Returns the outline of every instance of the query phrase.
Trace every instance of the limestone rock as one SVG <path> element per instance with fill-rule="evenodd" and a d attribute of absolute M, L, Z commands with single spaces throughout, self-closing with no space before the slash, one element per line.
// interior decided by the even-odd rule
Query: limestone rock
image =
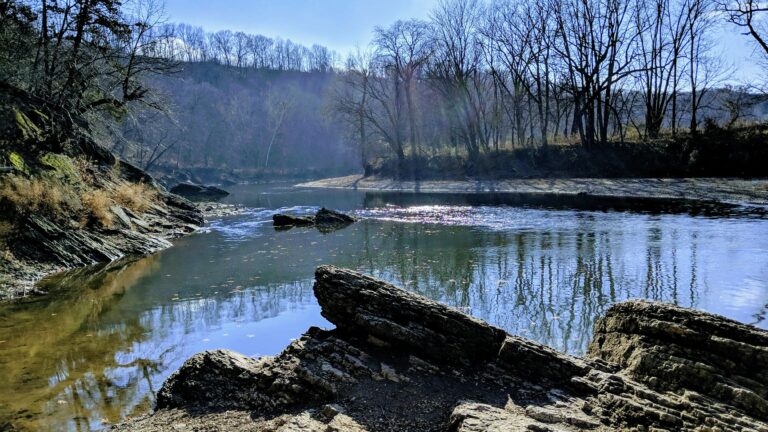
<path fill-rule="evenodd" d="M 658 391 L 695 394 L 743 410 L 762 420 L 768 420 L 768 333 L 719 316 L 659 303 L 639 302 L 628 302 L 612 306 L 605 316 L 597 320 L 595 337 L 589 347 L 588 356 L 618 364 L 625 375 Z"/>
<path fill-rule="evenodd" d="M 255 360 L 227 351 L 206 352 L 193 357 L 166 381 L 158 396 L 158 412 L 127 423 L 117 430 L 146 431 L 173 430 L 179 423 L 189 430 L 322 431 L 568 431 L 766 431 L 766 332 L 718 316 L 662 304 L 634 301 L 614 305 L 599 322 L 586 359 L 576 358 L 503 331 L 443 305 L 372 278 L 347 270 L 324 266 L 317 269 L 314 291 L 325 317 L 337 327 L 331 331 L 313 328 L 274 358 Z"/>
<path fill-rule="evenodd" d="M 419 356 L 457 364 L 470 364 L 496 357 L 506 334 L 502 331 L 474 318 L 421 296 L 412 294 L 387 283 L 349 271 L 330 266 L 321 266 L 316 270 L 314 292 L 322 308 L 322 315 L 344 332 L 365 336 L 370 335 L 398 349 L 406 349 Z"/>
<path fill-rule="evenodd" d="M 275 227 L 282 227 L 305 226 L 314 226 L 315 222 L 314 218 L 310 217 L 300 216 L 296 216 L 281 214 L 274 214 L 273 217 L 273 223 Z"/>
<path fill-rule="evenodd" d="M 315 223 L 318 225 L 346 225 L 355 222 L 354 218 L 348 215 L 332 210 L 327 209 L 323 207 L 316 213 L 315 218 Z"/>

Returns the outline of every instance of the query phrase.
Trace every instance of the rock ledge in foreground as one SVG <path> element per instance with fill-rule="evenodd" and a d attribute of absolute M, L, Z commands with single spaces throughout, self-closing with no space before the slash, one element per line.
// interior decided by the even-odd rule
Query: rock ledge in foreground
<path fill-rule="evenodd" d="M 315 290 L 323 315 L 337 327 L 330 331 L 313 328 L 278 355 L 257 360 L 227 351 L 210 351 L 195 355 L 167 380 L 158 396 L 158 409 L 154 414 L 127 423 L 118 430 L 163 431 L 182 424 L 188 429 L 280 431 L 306 430 L 315 431 L 550 431 L 677 430 L 768 431 L 766 420 L 768 333 L 718 316 L 663 304 L 633 301 L 615 305 L 600 319 L 586 358 L 576 358 L 505 332 L 450 308 L 375 279 L 334 267 L 317 268 Z"/>

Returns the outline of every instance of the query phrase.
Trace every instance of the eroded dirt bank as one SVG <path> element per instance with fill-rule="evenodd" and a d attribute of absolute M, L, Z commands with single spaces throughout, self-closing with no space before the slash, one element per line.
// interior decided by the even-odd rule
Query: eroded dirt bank
<path fill-rule="evenodd" d="M 598 323 L 586 359 L 568 356 L 528 340 L 511 335 L 453 309 L 372 278 L 330 266 L 318 267 L 314 290 L 324 316 L 337 327 L 331 331 L 312 328 L 276 357 L 251 358 L 229 351 L 209 351 L 193 356 L 165 382 L 157 397 L 156 413 L 132 420 L 116 429 L 138 431 L 194 430 L 313 431 L 530 431 L 689 430 L 768 431 L 768 333 L 718 316 L 664 304 L 633 301 L 614 305 Z"/>
<path fill-rule="evenodd" d="M 768 205 L 768 180 L 754 180 L 711 178 L 655 179 L 522 179 L 500 180 L 460 180 L 400 181 L 389 179 L 355 175 L 326 179 L 298 184 L 297 187 L 319 188 L 354 189 L 368 191 L 389 191 L 447 193 L 509 193 L 530 194 L 587 195 L 599 197 L 634 198 L 683 199 L 764 205 Z"/>

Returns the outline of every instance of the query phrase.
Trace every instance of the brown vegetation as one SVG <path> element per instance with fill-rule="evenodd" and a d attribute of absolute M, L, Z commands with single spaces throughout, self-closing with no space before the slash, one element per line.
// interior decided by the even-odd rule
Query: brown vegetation
<path fill-rule="evenodd" d="M 0 202 L 5 201 L 9 202 L 15 209 L 17 213 L 26 215 L 36 213 L 41 213 L 52 217 L 57 218 L 63 213 L 65 205 L 65 191 L 60 183 L 48 178 L 26 178 L 18 176 L 10 176 L 0 184 Z"/>
<path fill-rule="evenodd" d="M 153 189 L 145 184 L 141 183 L 121 183 L 115 192 L 114 199 L 120 205 L 137 213 L 144 213 L 157 198 L 157 192 Z"/>
<path fill-rule="evenodd" d="M 28 177 L 14 175 L 6 177 L 0 184 L 0 205 L 11 213 L 23 216 L 38 214 L 56 220 L 71 219 L 80 221 L 83 226 L 93 221 L 106 228 L 113 227 L 114 217 L 111 207 L 117 204 L 136 213 L 144 213 L 157 200 L 157 191 L 148 185 L 121 181 L 114 189 L 92 188 L 93 181 L 86 167 L 86 161 L 75 165 L 84 178 L 83 184 L 78 188 L 66 186 L 58 178 L 45 176 L 37 177 Z M 0 239 L 12 230 L 5 225 L 12 225 L 3 221 L 0 227 Z"/>
<path fill-rule="evenodd" d="M 110 208 L 114 204 L 108 193 L 104 190 L 99 189 L 90 191 L 84 194 L 82 199 L 88 219 L 94 220 L 104 227 L 109 228 L 113 226 L 114 220 L 114 216 Z"/>

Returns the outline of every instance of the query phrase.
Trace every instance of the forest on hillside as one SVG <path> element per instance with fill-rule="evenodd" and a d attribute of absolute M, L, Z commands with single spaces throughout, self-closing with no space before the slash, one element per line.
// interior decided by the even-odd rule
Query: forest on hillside
<path fill-rule="evenodd" d="M 610 176 L 761 175 L 765 151 L 762 126 L 766 115 L 764 84 L 759 76 L 747 82 L 733 81 L 734 66 L 725 64 L 714 40 L 721 28 L 731 26 L 755 43 L 755 62 L 768 54 L 763 37 L 765 8 L 753 1 L 664 0 L 468 1 L 442 0 L 426 20 L 404 20 L 374 28 L 372 43 L 344 56 L 318 44 L 308 47 L 286 39 L 229 31 L 209 32 L 198 26 L 165 22 L 160 1 L 5 1 L 0 4 L 5 52 L 0 59 L 0 79 L 92 119 L 93 130 L 107 148 L 145 169 L 165 172 L 196 167 L 276 175 L 324 176 L 364 170 L 368 174 L 407 177 L 466 176 L 606 175 Z M 727 170 L 717 164 L 725 153 L 731 155 Z"/>

